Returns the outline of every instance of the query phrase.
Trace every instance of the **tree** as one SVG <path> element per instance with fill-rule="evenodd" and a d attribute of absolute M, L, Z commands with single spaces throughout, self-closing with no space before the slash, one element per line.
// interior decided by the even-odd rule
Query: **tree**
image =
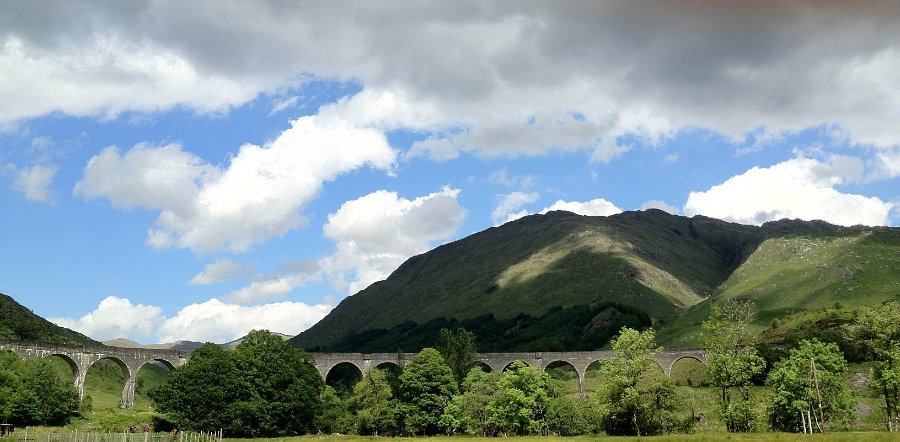
<path fill-rule="evenodd" d="M 678 426 L 674 414 L 677 409 L 678 399 L 674 384 L 659 368 L 655 361 L 651 358 L 651 353 L 661 351 L 655 344 L 655 332 L 651 329 L 642 332 L 623 326 L 618 337 L 611 341 L 615 357 L 600 368 L 609 380 L 600 392 L 602 421 L 603 429 L 610 435 L 650 435 L 673 431 Z"/>
<path fill-rule="evenodd" d="M 488 408 L 491 414 L 490 421 L 503 435 L 525 435 L 541 433 L 545 433 L 546 425 L 546 407 L 551 394 L 549 387 L 550 380 L 547 374 L 520 361 L 514 361 L 502 374 L 497 385 L 499 390 L 497 397 L 492 401 Z"/>
<path fill-rule="evenodd" d="M 350 432 L 353 426 L 352 417 L 345 403 L 337 393 L 333 387 L 326 385 L 323 389 L 320 397 L 321 411 L 316 418 L 316 427 L 320 432 L 325 434 L 342 433 Z"/>
<path fill-rule="evenodd" d="M 711 385 L 720 389 L 720 399 L 721 415 L 729 432 L 739 432 L 754 431 L 755 427 L 757 408 L 752 401 L 751 390 L 752 378 L 760 373 L 765 367 L 765 362 L 753 346 L 755 338 L 749 327 L 755 317 L 756 305 L 749 301 L 730 301 L 721 306 L 713 305 L 710 318 L 703 323 L 703 343 L 706 353 L 706 379 Z M 734 393 L 736 389 L 739 401 L 735 401 Z"/>
<path fill-rule="evenodd" d="M 496 374 L 482 371 L 479 367 L 474 367 L 468 374 L 464 380 L 461 389 L 462 393 L 453 397 L 441 418 L 441 427 L 445 429 L 448 434 L 454 434 L 458 432 L 464 432 L 471 435 L 492 436 L 497 434 L 496 429 L 492 426 L 489 408 L 491 404 L 498 396 L 498 388 L 497 384 L 499 379 Z"/>
<path fill-rule="evenodd" d="M 769 414 L 770 423 L 774 429 L 782 431 L 797 431 L 801 430 L 800 412 L 810 412 L 821 432 L 826 432 L 830 424 L 837 422 L 846 422 L 851 415 L 854 402 L 849 389 L 844 379 L 847 369 L 847 364 L 838 346 L 834 343 L 825 344 L 815 339 L 801 341 L 798 348 L 792 349 L 789 357 L 776 364 L 768 378 L 773 390 Z"/>
<path fill-rule="evenodd" d="M 469 372 L 474 366 L 474 359 L 476 352 L 476 338 L 473 333 L 463 328 L 456 329 L 456 332 L 452 332 L 448 329 L 442 328 L 439 333 L 437 348 L 452 371 L 459 387 Z"/>
<path fill-rule="evenodd" d="M 866 345 L 874 358 L 873 368 L 874 374 L 871 387 L 884 398 L 888 429 L 892 431 L 897 431 L 898 417 L 900 410 L 900 306 L 895 302 L 888 302 L 879 306 L 863 309 L 858 313 L 855 323 L 849 329 L 851 335 L 859 341 Z"/>
<path fill-rule="evenodd" d="M 310 355 L 295 347 L 280 337 L 265 330 L 259 330 L 250 332 L 234 350 L 236 365 L 252 397 L 247 401 L 256 404 L 250 408 L 260 425 L 257 436 L 293 435 L 315 432 L 315 417 L 320 410 L 320 394 L 325 384 L 315 368 L 314 361 Z"/>
<path fill-rule="evenodd" d="M 572 436 L 597 433 L 599 429 L 596 424 L 597 411 L 592 407 L 593 402 L 579 398 L 561 395 L 549 399 L 547 406 L 547 427 L 551 433 L 562 436 Z"/>
<path fill-rule="evenodd" d="M 159 410 L 168 414 L 169 418 L 181 429 L 199 431 L 211 431 L 222 429 L 228 434 L 233 435 L 243 434 L 245 422 L 237 420 L 235 405 L 245 399 L 247 390 L 240 380 L 241 376 L 230 354 L 215 344 L 207 343 L 194 350 L 189 361 L 169 374 L 163 383 L 149 394 Z"/>
<path fill-rule="evenodd" d="M 386 432 L 396 432 L 396 418 L 395 413 L 396 405 L 388 379 L 388 372 L 376 368 L 369 371 L 366 377 L 355 385 L 352 393 L 348 400 L 348 406 L 354 417 L 353 422 L 357 433 L 364 435 L 379 435 Z"/>
<path fill-rule="evenodd" d="M 79 402 L 78 394 L 72 382 L 68 379 L 62 378 L 51 363 L 45 359 L 25 361 L 25 371 L 22 377 L 22 388 L 32 393 L 38 399 L 35 420 L 39 423 L 46 425 L 59 425 L 67 423 L 71 416 L 77 413 Z"/>
<path fill-rule="evenodd" d="M 404 424 L 412 433 L 424 435 L 433 435 L 438 433 L 440 417 L 443 412 L 444 408 L 458 391 L 457 383 L 450 369 L 444 361 L 440 353 L 435 348 L 425 348 L 411 360 L 400 377 L 400 398 L 404 406 L 405 419 Z"/>
<path fill-rule="evenodd" d="M 293 347 L 281 338 L 266 331 L 252 331 L 233 352 L 228 352 L 212 344 L 205 344 L 193 352 L 188 363 L 172 372 L 151 395 L 160 410 L 167 413 L 180 428 L 201 431 L 225 430 L 230 435 L 255 437 L 303 434 L 315 430 L 315 417 L 319 413 L 323 382 L 315 369 L 311 356 Z"/>
<path fill-rule="evenodd" d="M 39 424 L 48 425 L 65 425 L 78 409 L 78 394 L 70 378 L 61 376 L 54 366 L 47 359 L 31 359 L 23 361 L 19 356 L 11 352 L 0 352 L 0 418 L 5 422 L 21 425 Z"/>

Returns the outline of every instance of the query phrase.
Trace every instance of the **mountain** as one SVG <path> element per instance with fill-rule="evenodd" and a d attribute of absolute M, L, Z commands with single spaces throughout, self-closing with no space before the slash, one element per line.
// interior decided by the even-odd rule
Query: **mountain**
<path fill-rule="evenodd" d="M 464 327 L 476 333 L 481 351 L 525 351 L 586 350 L 602 347 L 622 325 L 657 327 L 661 343 L 696 346 L 699 326 L 712 303 L 745 296 L 758 300 L 760 328 L 776 317 L 795 311 L 839 301 L 849 305 L 862 305 L 894 298 L 900 293 L 897 271 L 900 266 L 900 228 L 841 227 L 818 221 L 809 222 L 785 220 L 757 226 L 739 225 L 701 216 L 688 218 L 651 210 L 596 218 L 563 212 L 534 215 L 480 232 L 409 259 L 387 278 L 344 300 L 320 322 L 291 340 L 308 351 L 380 351 L 413 350 L 433 343 L 440 328 Z"/>
<path fill-rule="evenodd" d="M 29 309 L 21 305 L 12 298 L 0 293 L 0 338 L 4 339 L 64 344 L 89 345 L 103 345 L 88 337 L 72 330 L 58 326 L 35 314 Z"/>

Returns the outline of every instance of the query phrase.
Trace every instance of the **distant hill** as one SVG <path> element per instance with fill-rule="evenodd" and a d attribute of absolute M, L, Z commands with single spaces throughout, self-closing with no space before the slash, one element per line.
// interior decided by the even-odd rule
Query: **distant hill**
<path fill-rule="evenodd" d="M 327 317 L 291 341 L 310 351 L 379 351 L 414 350 L 433 343 L 440 327 L 464 327 L 476 333 L 481 351 L 543 351 L 586 350 L 602 347 L 622 325 L 656 327 L 662 342 L 671 345 L 696 345 L 700 322 L 707 317 L 710 303 L 741 297 L 755 298 L 760 306 L 760 328 L 772 319 L 795 311 L 839 301 L 849 305 L 864 305 L 898 297 L 900 290 L 900 228 L 841 227 L 818 221 L 780 221 L 758 226 L 739 225 L 701 216 L 688 218 L 652 210 L 592 218 L 561 211 L 529 216 L 464 238 L 408 260 L 387 278 L 342 301 Z"/>
<path fill-rule="evenodd" d="M 126 348 L 136 348 L 159 349 L 186 351 L 191 351 L 203 345 L 204 342 L 181 340 L 170 343 L 150 344 L 143 344 L 124 338 L 117 338 L 115 339 L 102 342 L 110 346 Z M 224 344 L 215 344 L 221 347 L 228 350 L 234 349 L 238 345 L 244 340 L 245 336 Z M 289 339 L 293 336 L 280 333 L 273 332 L 273 334 L 280 337 L 285 340 Z"/>
<path fill-rule="evenodd" d="M 247 337 L 245 336 L 224 344 L 219 344 L 219 346 L 227 350 L 230 350 L 235 348 Z M 284 340 L 289 340 L 293 336 L 289 335 L 276 332 L 270 332 L 279 337 L 280 337 Z"/>
<path fill-rule="evenodd" d="M 54 324 L 35 314 L 29 309 L 21 305 L 9 296 L 0 293 L 0 339 L 66 344 L 89 345 L 102 345 L 102 344 L 78 332 Z"/>

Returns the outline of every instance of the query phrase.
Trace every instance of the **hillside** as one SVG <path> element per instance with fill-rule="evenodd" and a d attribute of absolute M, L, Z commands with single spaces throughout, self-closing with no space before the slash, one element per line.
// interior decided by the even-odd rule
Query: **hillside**
<path fill-rule="evenodd" d="M 668 323 L 715 292 L 764 239 L 759 229 L 700 217 L 691 218 L 677 217 L 655 209 L 643 212 L 628 212 L 608 217 L 590 217 L 561 212 L 530 216 L 464 238 L 408 260 L 389 277 L 348 298 L 316 325 L 293 339 L 294 343 L 310 350 L 361 351 L 394 351 L 397 347 L 414 348 L 433 338 L 439 328 L 463 326 L 476 332 L 483 350 L 567 350 L 601 346 L 622 325 L 644 326 Z"/>
<path fill-rule="evenodd" d="M 58 326 L 33 313 L 32 311 L 18 303 L 13 298 L 0 293 L 0 338 L 10 340 L 18 340 L 65 344 L 96 345 L 102 345 L 86 336 L 72 330 Z"/>
<path fill-rule="evenodd" d="M 756 325 L 760 331 L 774 320 L 807 310 L 836 306 L 843 306 L 852 309 L 900 298 L 900 228 L 841 229 L 809 230 L 811 223 L 789 225 L 785 222 L 765 224 L 762 229 L 768 237 L 755 251 L 719 288 L 715 297 L 694 307 L 679 320 L 659 331 L 664 343 L 671 346 L 693 346 L 699 343 L 699 324 L 708 316 L 710 302 L 718 302 L 738 298 L 751 298 L 757 302 L 759 309 Z"/>
<path fill-rule="evenodd" d="M 820 221 L 809 222 L 785 220 L 757 226 L 745 226 L 699 216 L 688 218 L 651 210 L 594 218 L 563 212 L 534 215 L 478 233 L 409 259 L 387 278 L 344 300 L 324 319 L 291 341 L 310 351 L 392 351 L 432 345 L 440 327 L 464 327 L 476 333 L 482 351 L 514 351 L 587 350 L 603 346 L 622 325 L 657 327 L 661 342 L 671 346 L 697 346 L 700 323 L 707 317 L 710 303 L 741 297 L 757 299 L 760 309 L 758 328 L 792 312 L 839 302 L 849 306 L 865 305 L 897 297 L 900 292 L 900 228 L 837 227 Z"/>

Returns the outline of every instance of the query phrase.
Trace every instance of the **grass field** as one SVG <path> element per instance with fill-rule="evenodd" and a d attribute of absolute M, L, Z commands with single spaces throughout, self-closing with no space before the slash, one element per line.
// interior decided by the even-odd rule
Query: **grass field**
<path fill-rule="evenodd" d="M 883 432 L 833 432 L 826 434 L 807 435 L 788 433 L 716 434 L 666 435 L 640 438 L 636 437 L 579 436 L 573 437 L 539 436 L 498 438 L 457 436 L 449 437 L 420 437 L 413 440 L 451 441 L 458 442 L 484 442 L 502 440 L 520 440 L 529 442 L 560 441 L 636 441 L 672 442 L 687 441 L 693 442 L 718 441 L 803 441 L 855 442 L 860 441 L 870 442 L 893 441 L 900 440 L 900 434 Z M 331 435 L 317 435 L 287 438 L 267 439 L 224 439 L 228 441 L 236 441 L 320 442 L 346 442 L 387 440 L 383 437 L 374 437 Z"/>

